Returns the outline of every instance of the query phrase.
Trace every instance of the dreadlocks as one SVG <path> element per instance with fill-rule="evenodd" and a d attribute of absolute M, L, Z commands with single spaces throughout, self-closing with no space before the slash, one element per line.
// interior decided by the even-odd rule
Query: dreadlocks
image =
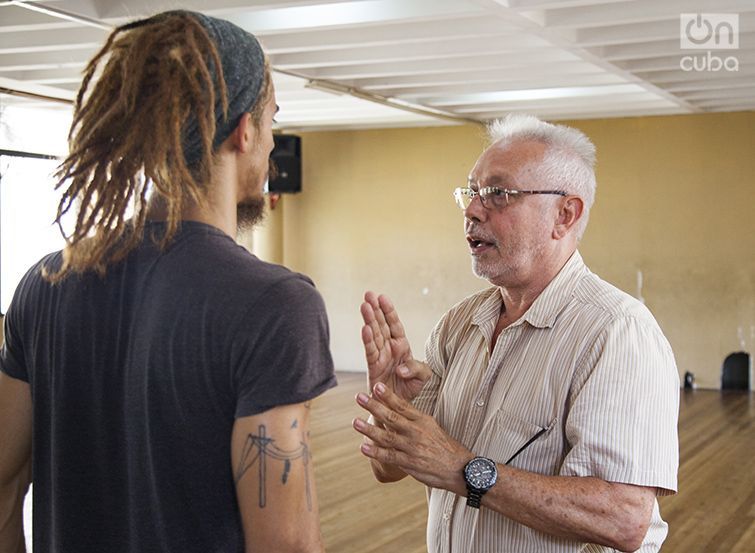
<path fill-rule="evenodd" d="M 71 272 L 93 270 L 103 276 L 108 265 L 124 258 L 142 239 L 147 213 L 147 194 L 151 185 L 167 207 L 166 230 L 159 243 L 161 248 L 168 244 L 177 230 L 186 200 L 202 205 L 212 173 L 213 141 L 216 137 L 216 114 L 228 120 L 228 96 L 221 57 L 214 41 L 195 14 L 188 12 L 169 12 L 116 28 L 87 67 L 75 104 L 74 117 L 69 136 L 70 152 L 58 170 L 56 190 L 67 185 L 58 207 L 56 221 L 63 233 L 61 221 L 75 203 L 78 208 L 74 231 L 67 237 L 61 267 L 45 276 L 55 283 Z M 252 110 L 253 124 L 259 125 L 265 101 L 271 94 L 269 67 L 265 61 L 263 81 Z M 188 126 L 196 130 L 199 140 L 196 159 L 190 159 L 185 140 Z M 100 63 L 108 55 L 107 62 L 90 94 L 85 96 Z M 126 219 L 130 204 L 134 209 L 132 219 Z"/>

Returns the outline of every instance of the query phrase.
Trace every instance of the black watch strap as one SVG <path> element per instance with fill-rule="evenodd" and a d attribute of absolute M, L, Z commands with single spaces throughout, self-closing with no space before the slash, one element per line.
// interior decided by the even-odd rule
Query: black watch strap
<path fill-rule="evenodd" d="M 481 501 L 484 491 L 468 487 L 467 489 L 468 493 L 467 498 L 467 506 L 479 509 L 481 505 Z"/>

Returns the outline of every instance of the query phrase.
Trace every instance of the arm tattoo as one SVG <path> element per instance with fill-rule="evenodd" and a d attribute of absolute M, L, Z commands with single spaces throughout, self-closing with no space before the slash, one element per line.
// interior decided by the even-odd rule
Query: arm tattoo
<path fill-rule="evenodd" d="M 287 450 L 277 447 L 273 438 L 267 437 L 265 425 L 259 425 L 257 434 L 249 434 L 243 448 L 240 461 L 236 471 L 234 480 L 237 485 L 244 475 L 254 464 L 258 462 L 259 491 L 259 507 L 264 508 L 266 504 L 266 488 L 267 466 L 268 460 L 283 461 L 283 469 L 281 480 L 282 484 L 286 485 L 292 466 L 292 461 L 302 459 L 305 478 L 306 493 L 308 510 L 312 510 L 311 488 L 309 478 L 309 466 L 310 454 L 306 439 L 303 435 L 298 448 Z M 296 427 L 295 423 L 292 428 Z"/>

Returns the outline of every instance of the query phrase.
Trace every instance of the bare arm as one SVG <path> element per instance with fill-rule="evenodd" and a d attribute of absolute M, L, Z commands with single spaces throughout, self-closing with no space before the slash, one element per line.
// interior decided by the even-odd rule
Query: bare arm
<path fill-rule="evenodd" d="M 23 527 L 23 502 L 30 483 L 31 473 L 32 405 L 30 390 L 28 383 L 10 377 L 0 371 L 0 445 L 0 520 L 0 551 L 12 553 L 25 553 L 25 541 Z"/>
<path fill-rule="evenodd" d="M 498 464 L 498 481 L 483 498 L 482 505 L 518 522 L 545 533 L 580 541 L 605 545 L 624 551 L 633 551 L 640 547 L 650 523 L 656 492 L 655 488 L 608 482 L 592 477 L 546 476 Z M 421 413 L 386 389 L 382 393 L 378 386 L 372 399 L 363 394 L 357 398 L 361 406 L 385 423 L 385 428 L 379 428 L 359 419 L 354 422 L 354 427 L 372 441 L 361 448 L 365 455 L 381 463 L 395 466 L 428 486 L 448 490 L 461 496 L 467 496 L 466 486 L 462 475 L 463 467 L 475 455 L 443 431 L 433 418 Z"/>
<path fill-rule="evenodd" d="M 309 435 L 309 403 L 278 407 L 257 415 L 237 419 L 232 434 L 232 465 L 245 539 L 247 553 L 323 553 L 320 533 L 317 500 Z"/>
<path fill-rule="evenodd" d="M 609 546 L 624 551 L 635 551 L 641 546 L 649 526 L 656 495 L 656 488 L 609 482 L 593 477 L 546 476 L 498 464 L 499 481 L 484 497 L 481 504 L 525 525 L 556 536 Z"/>

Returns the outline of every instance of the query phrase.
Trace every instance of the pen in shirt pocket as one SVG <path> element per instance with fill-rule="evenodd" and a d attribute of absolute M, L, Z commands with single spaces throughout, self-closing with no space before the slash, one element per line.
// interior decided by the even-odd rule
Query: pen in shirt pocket
<path fill-rule="evenodd" d="M 534 435 L 521 447 L 503 464 L 509 465 L 514 459 L 534 442 L 545 433 L 552 428 L 556 421 L 554 420 L 550 423 L 546 427 L 542 428 Z"/>

